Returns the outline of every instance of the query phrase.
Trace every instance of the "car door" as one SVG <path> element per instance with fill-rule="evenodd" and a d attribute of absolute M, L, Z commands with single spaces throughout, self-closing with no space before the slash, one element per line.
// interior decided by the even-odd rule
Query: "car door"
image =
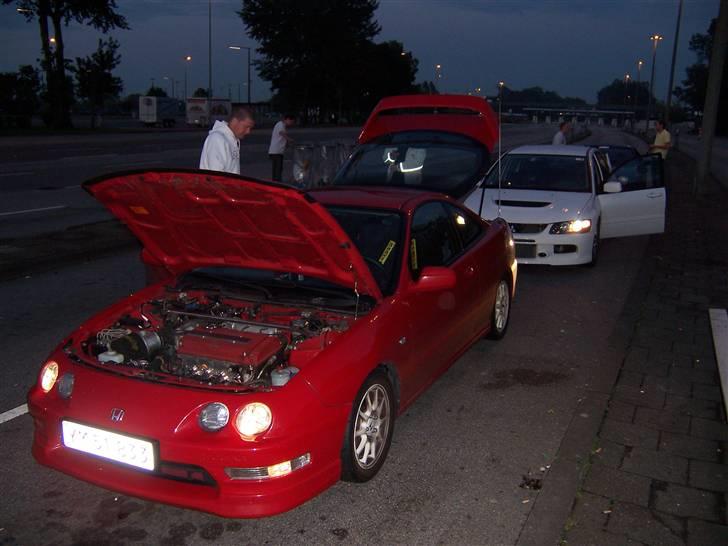
<path fill-rule="evenodd" d="M 610 174 L 603 191 L 598 197 L 601 209 L 601 238 L 606 238 L 660 233 L 664 232 L 666 197 L 662 160 L 658 153 L 638 157 L 625 163 Z M 622 190 L 615 192 L 608 191 L 615 188 L 613 182 L 618 182 Z"/>
<path fill-rule="evenodd" d="M 408 266 L 411 277 L 410 285 L 416 283 L 422 271 L 429 266 L 450 267 L 455 273 L 457 280 L 455 289 L 426 292 L 416 291 L 406 291 L 404 304 L 409 308 L 409 333 L 407 341 L 410 346 L 409 357 L 416 366 L 417 373 L 410 374 L 408 385 L 403 379 L 403 391 L 406 386 L 408 393 L 402 392 L 403 397 L 414 395 L 431 382 L 436 373 L 460 348 L 467 320 L 463 309 L 468 305 L 467 294 L 468 279 L 474 276 L 475 271 L 470 270 L 473 264 L 462 259 L 462 248 L 457 234 L 452 228 L 449 214 L 440 201 L 430 201 L 419 206 L 413 213 L 409 244 Z"/>
<path fill-rule="evenodd" d="M 463 248 L 463 255 L 458 260 L 463 260 L 464 276 L 458 280 L 463 297 L 467 299 L 467 309 L 463 318 L 464 325 L 461 331 L 463 344 L 468 343 L 477 333 L 483 329 L 490 319 L 490 313 L 495 296 L 495 289 L 500 271 L 484 258 L 495 254 L 494 248 L 497 243 L 492 237 L 486 240 L 486 230 L 477 216 L 451 203 L 443 203 L 449 213 L 453 229 L 457 232 Z"/>

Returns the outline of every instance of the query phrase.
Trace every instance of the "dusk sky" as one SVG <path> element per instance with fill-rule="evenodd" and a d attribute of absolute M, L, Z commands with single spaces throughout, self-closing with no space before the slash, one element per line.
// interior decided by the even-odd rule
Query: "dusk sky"
<path fill-rule="evenodd" d="M 678 0 L 507 0 L 493 1 L 441 0 L 382 0 L 375 16 L 383 29 L 375 41 L 398 40 L 420 61 L 417 81 L 434 80 L 436 63 L 442 64 L 441 92 L 464 93 L 480 86 L 488 94 L 495 93 L 495 82 L 502 79 L 513 89 L 535 86 L 594 102 L 598 89 L 628 73 L 637 78 L 637 59 L 644 59 L 641 81 L 650 80 L 651 34 L 658 33 L 665 37 L 658 47 L 654 94 L 664 101 L 668 81 L 677 13 Z M 188 68 L 188 95 L 197 87 L 208 87 L 208 2 L 204 0 L 118 0 L 119 12 L 125 16 L 132 30 L 117 30 L 110 32 L 120 43 L 122 62 L 115 72 L 124 80 L 124 94 L 145 91 L 153 81 L 171 92 L 171 79 L 178 80 L 177 93 L 181 97 L 185 73 L 184 55 L 193 56 Z M 213 52 L 213 84 L 215 96 L 238 98 L 239 86 L 242 100 L 246 100 L 246 51 L 229 51 L 228 45 L 256 46 L 245 34 L 243 23 L 236 13 L 242 2 L 234 0 L 212 0 Z M 40 52 L 38 22 L 26 23 L 13 4 L 0 7 L 0 71 L 15 71 L 20 64 L 35 64 Z M 696 61 L 688 46 L 691 35 L 706 32 L 711 19 L 718 16 L 719 0 L 685 0 L 679 40 L 675 80 L 677 86 L 685 76 L 685 67 Z M 74 23 L 65 29 L 66 57 L 86 56 L 94 50 L 101 33 Z M 253 100 L 266 100 L 270 95 L 268 84 L 258 79 L 253 70 Z"/>

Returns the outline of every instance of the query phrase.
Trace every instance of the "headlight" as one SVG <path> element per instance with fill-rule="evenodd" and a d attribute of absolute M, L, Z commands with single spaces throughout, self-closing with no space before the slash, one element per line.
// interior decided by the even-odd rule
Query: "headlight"
<path fill-rule="evenodd" d="M 252 440 L 257 435 L 265 431 L 270 427 L 272 420 L 272 415 L 270 409 L 264 404 L 255 402 L 247 405 L 239 412 L 236 418 L 235 423 L 236 428 L 244 440 Z"/>
<path fill-rule="evenodd" d="M 40 375 L 40 383 L 42 390 L 46 393 L 50 391 L 53 387 L 58 377 L 59 369 L 58 364 L 54 361 L 48 361 L 43 368 Z"/>
<path fill-rule="evenodd" d="M 71 396 L 73 391 L 75 378 L 73 373 L 68 372 L 63 375 L 58 382 L 58 393 L 61 398 L 65 399 L 69 399 Z"/>
<path fill-rule="evenodd" d="M 557 223 L 553 224 L 550 230 L 550 234 L 582 233 L 586 233 L 590 231 L 591 227 L 591 220 L 587 219 L 578 219 L 570 221 Z"/>
<path fill-rule="evenodd" d="M 202 429 L 211 432 L 217 431 L 226 426 L 229 420 L 229 411 L 226 405 L 218 402 L 207 404 L 202 410 L 201 410 L 198 421 Z"/>

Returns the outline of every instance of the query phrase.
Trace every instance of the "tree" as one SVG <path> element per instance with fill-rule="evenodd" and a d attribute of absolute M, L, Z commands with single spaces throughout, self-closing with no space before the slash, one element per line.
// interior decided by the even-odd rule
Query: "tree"
<path fill-rule="evenodd" d="M 373 39 L 381 29 L 373 17 L 379 3 L 375 0 L 318 0 L 313 3 L 294 0 L 244 0 L 240 14 L 249 35 L 260 43 L 257 53 L 263 58 L 254 63 L 261 77 L 269 81 L 278 101 L 291 110 L 302 112 L 305 121 L 311 116 L 323 117 L 333 113 L 342 114 L 343 110 L 355 107 L 361 84 L 370 74 L 362 74 L 358 69 Z"/>
<path fill-rule="evenodd" d="M 686 78 L 682 82 L 682 86 L 675 88 L 674 93 L 676 98 L 693 112 L 702 112 L 704 106 L 706 94 L 710 60 L 717 21 L 717 19 L 712 19 L 706 34 L 695 33 L 691 38 L 689 48 L 696 54 L 696 63 L 686 68 Z M 721 99 L 719 104 L 716 130 L 720 133 L 728 132 L 728 78 L 724 76 L 722 80 L 720 95 Z M 724 69 L 724 74 L 728 74 L 728 65 Z"/>
<path fill-rule="evenodd" d="M 149 96 L 162 97 L 166 97 L 168 96 L 166 92 L 163 88 L 155 86 L 151 86 L 144 95 Z"/>
<path fill-rule="evenodd" d="M 66 73 L 67 61 L 64 56 L 63 27 L 74 21 L 80 24 L 87 24 L 105 33 L 114 28 L 129 29 L 125 18 L 116 13 L 116 0 L 2 0 L 2 4 L 16 3 L 18 12 L 24 16 L 28 22 L 37 19 L 39 24 L 42 53 L 41 65 L 46 74 L 47 95 L 50 105 L 51 125 L 56 128 L 71 127 L 70 108 L 73 96 L 69 92 Z"/>
<path fill-rule="evenodd" d="M 612 83 L 600 89 L 597 94 L 597 101 L 600 106 L 605 107 L 607 106 L 625 108 L 626 107 L 632 108 L 635 103 L 635 93 L 637 94 L 636 103 L 643 107 L 648 104 L 649 94 L 649 82 L 640 82 L 639 85 L 635 82 L 630 81 L 628 82 L 622 79 L 614 79 Z M 652 104 L 658 104 L 653 94 Z"/>
<path fill-rule="evenodd" d="M 41 84 L 38 72 L 35 68 L 29 65 L 22 65 L 17 72 L 0 73 L 0 126 L 6 125 L 8 126 L 29 127 L 33 114 L 37 113 L 39 104 L 39 95 L 41 91 Z"/>
<path fill-rule="evenodd" d="M 202 98 L 206 98 L 208 97 L 208 93 L 207 89 L 203 88 L 197 88 L 194 92 L 192 96 L 195 97 Z M 166 97 L 166 92 L 165 95 Z"/>
<path fill-rule="evenodd" d="M 107 98 L 116 98 L 123 89 L 123 84 L 121 79 L 112 75 L 112 71 L 120 62 L 120 57 L 117 53 L 119 43 L 111 37 L 107 41 L 99 39 L 97 50 L 90 56 L 83 58 L 76 58 L 76 63 L 73 69 L 76 79 L 78 96 L 87 100 L 91 109 L 91 128 L 95 128 L 97 113 L 103 106 Z"/>

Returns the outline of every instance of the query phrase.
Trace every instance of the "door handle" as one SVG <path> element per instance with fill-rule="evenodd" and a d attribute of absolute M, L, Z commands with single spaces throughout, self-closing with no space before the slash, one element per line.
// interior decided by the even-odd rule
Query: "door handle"
<path fill-rule="evenodd" d="M 659 193 L 649 193 L 648 192 L 647 197 L 652 199 L 661 197 L 662 195 L 662 194 L 658 192 Z"/>

